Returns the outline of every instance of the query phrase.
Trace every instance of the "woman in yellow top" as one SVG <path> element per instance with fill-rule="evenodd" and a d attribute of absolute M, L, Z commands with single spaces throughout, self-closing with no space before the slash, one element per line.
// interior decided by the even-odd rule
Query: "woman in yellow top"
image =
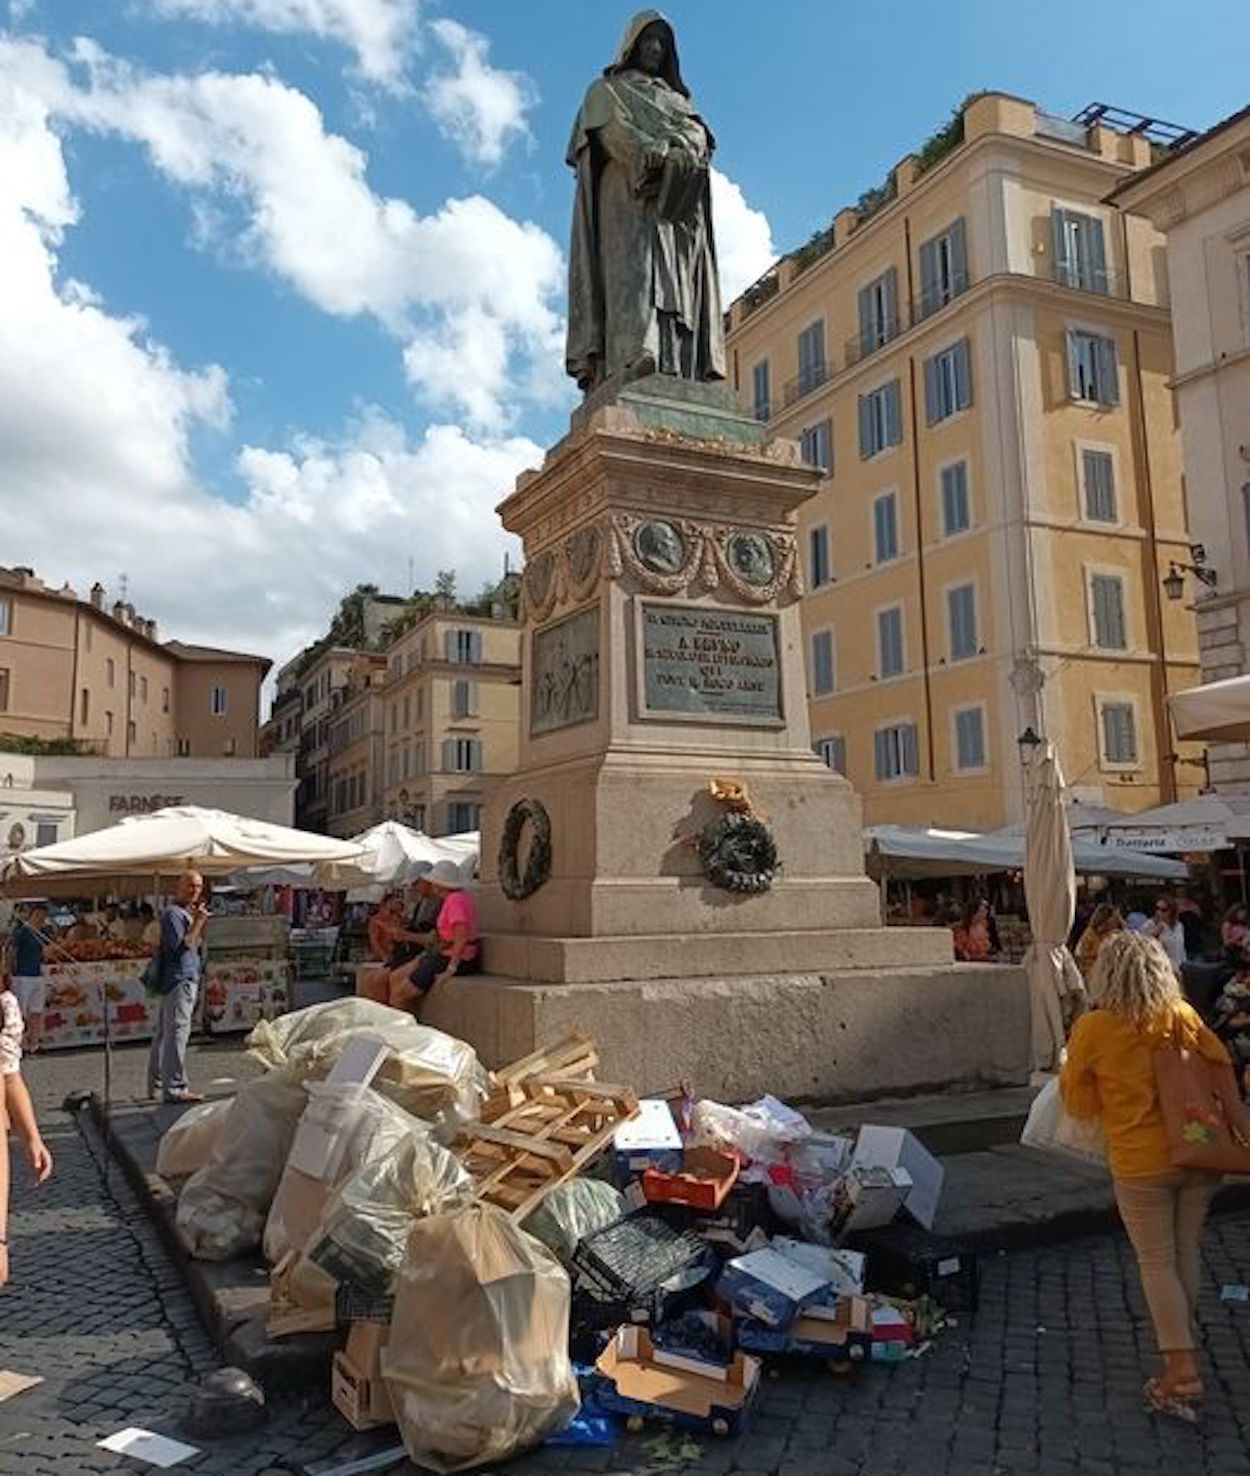
<path fill-rule="evenodd" d="M 1163 1361 L 1162 1374 L 1145 1383 L 1146 1400 L 1154 1410 L 1194 1421 L 1204 1388 L 1195 1356 L 1195 1313 L 1199 1288 L 1201 1231 L 1219 1175 L 1172 1166 L 1155 1079 L 1153 1053 L 1165 1045 L 1181 1045 L 1215 1061 L 1228 1063 L 1226 1049 L 1183 998 L 1176 973 L 1161 946 L 1152 939 L 1125 930 L 1104 939 L 1089 985 L 1093 1010 L 1075 1023 L 1059 1085 L 1066 1109 L 1073 1117 L 1101 1119 L 1117 1204 L 1138 1261 L 1143 1289 Z"/>

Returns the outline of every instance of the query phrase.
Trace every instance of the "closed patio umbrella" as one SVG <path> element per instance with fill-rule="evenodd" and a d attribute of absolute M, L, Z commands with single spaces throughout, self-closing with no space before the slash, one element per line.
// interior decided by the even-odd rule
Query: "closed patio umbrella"
<path fill-rule="evenodd" d="M 1059 1069 L 1065 1037 L 1063 1003 L 1065 997 L 1083 994 L 1083 983 L 1066 941 L 1074 921 L 1076 885 L 1071 842 L 1064 806 L 1064 778 L 1054 747 L 1048 741 L 1038 749 L 1030 765 L 1025 854 L 1025 890 L 1032 940 L 1024 958 L 1030 988 L 1032 1065 L 1035 1071 L 1048 1072 Z"/>

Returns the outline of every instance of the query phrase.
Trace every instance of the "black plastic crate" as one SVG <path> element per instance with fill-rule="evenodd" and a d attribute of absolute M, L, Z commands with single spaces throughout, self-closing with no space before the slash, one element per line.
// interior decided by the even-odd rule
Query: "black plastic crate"
<path fill-rule="evenodd" d="M 849 1245 L 867 1254 L 866 1285 L 870 1290 L 908 1299 L 928 1295 L 949 1313 L 972 1315 L 978 1308 L 980 1271 L 977 1253 L 963 1242 L 935 1234 L 920 1227 L 901 1222 L 851 1235 Z"/>
<path fill-rule="evenodd" d="M 643 1211 L 582 1239 L 573 1256 L 574 1280 L 601 1301 L 622 1303 L 625 1307 L 645 1306 L 665 1284 L 693 1285 L 711 1275 L 715 1259 L 701 1237 L 691 1229 L 677 1226 L 658 1215 Z"/>
<path fill-rule="evenodd" d="M 377 1322 L 389 1325 L 393 1316 L 395 1301 L 393 1296 L 376 1294 L 351 1282 L 342 1282 L 336 1289 L 335 1309 L 336 1321 L 339 1325 L 360 1321 Z"/>

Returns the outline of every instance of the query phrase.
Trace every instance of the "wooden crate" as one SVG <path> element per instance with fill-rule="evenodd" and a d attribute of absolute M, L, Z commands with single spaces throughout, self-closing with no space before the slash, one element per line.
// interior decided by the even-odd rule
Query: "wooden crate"
<path fill-rule="evenodd" d="M 547 1074 L 566 1081 L 592 1081 L 600 1059 L 595 1039 L 575 1030 L 557 1045 L 546 1047 L 500 1069 L 493 1076 L 492 1090 L 482 1107 L 481 1120 L 489 1124 L 526 1102 L 525 1082 Z"/>
<path fill-rule="evenodd" d="M 555 1188 L 579 1172 L 610 1144 L 618 1126 L 638 1113 L 637 1097 L 628 1088 L 534 1071 L 507 1089 L 520 1099 L 492 1120 L 468 1124 L 463 1128 L 455 1151 L 473 1180 L 477 1196 L 507 1211 L 520 1223 Z"/>

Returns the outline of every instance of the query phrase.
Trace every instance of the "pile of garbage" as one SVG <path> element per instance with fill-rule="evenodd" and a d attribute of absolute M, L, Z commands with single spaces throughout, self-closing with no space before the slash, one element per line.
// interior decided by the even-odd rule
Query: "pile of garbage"
<path fill-rule="evenodd" d="M 629 1089 L 596 1081 L 596 1044 L 579 1033 L 490 1076 L 469 1046 L 382 1005 L 356 999 L 310 1008 L 258 1026 L 248 1043 L 269 1069 L 230 1100 L 192 1109 L 162 1139 L 157 1171 L 184 1178 L 176 1221 L 192 1255 L 216 1260 L 261 1249 L 271 1266 L 269 1337 L 341 1330 L 329 1394 L 356 1429 L 395 1423 L 413 1463 L 446 1473 L 498 1462 L 540 1442 L 609 1444 L 636 1418 L 731 1436 L 748 1421 L 768 1357 L 822 1359 L 837 1375 L 923 1353 L 948 1314 L 972 1314 L 978 1289 L 975 1256 L 933 1234 L 943 1168 L 907 1130 L 865 1125 L 855 1137 L 817 1132 L 797 1111 L 770 1097 L 740 1108 L 694 1098 L 690 1092 L 639 1101 Z"/>

